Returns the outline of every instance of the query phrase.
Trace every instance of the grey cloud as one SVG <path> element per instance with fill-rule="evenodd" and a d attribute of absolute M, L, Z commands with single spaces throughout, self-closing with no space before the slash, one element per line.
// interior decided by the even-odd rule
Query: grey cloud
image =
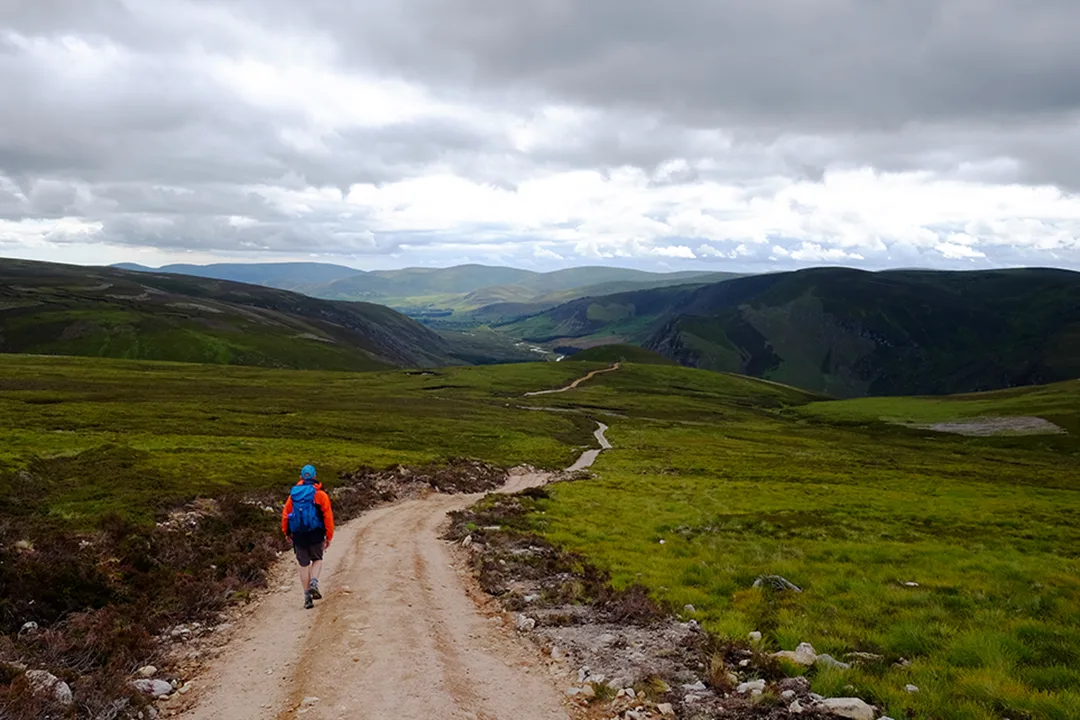
<path fill-rule="evenodd" d="M 393 0 L 397 11 L 343 10 L 340 3 L 318 0 L 308 5 L 325 18 L 336 17 L 343 33 L 362 33 L 366 42 L 347 44 L 364 62 L 460 85 L 539 91 L 592 106 L 627 107 L 665 113 L 691 124 L 764 123 L 772 127 L 814 132 L 832 128 L 899 128 L 910 121 L 1023 117 L 1080 108 L 1080 79 L 1072 68 L 1080 66 L 1080 8 L 1070 0 L 822 0 L 816 3 L 805 0 L 673 0 L 662 3 L 645 0 L 521 0 L 511 3 L 494 0 Z"/>
<path fill-rule="evenodd" d="M 742 186 L 747 197 L 767 196 L 787 178 L 819 181 L 830 168 L 869 165 L 885 170 L 920 170 L 975 181 L 1045 183 L 1080 191 L 1080 42 L 1080 7 L 1072 0 L 668 0 L 74 0 L 0 0 L 0 220 L 76 217 L 103 223 L 101 241 L 179 249 L 385 253 L 445 241 L 439 233 L 368 233 L 368 218 L 340 219 L 330 207 L 295 216 L 250 190 L 254 186 L 297 189 L 389 183 L 440 169 L 509 189 L 542 170 L 640 166 L 656 185 L 715 181 Z M 421 119 L 380 128 L 356 127 L 320 135 L 321 150 L 288 143 L 283 130 L 312 131 L 305 108 L 256 108 L 215 79 L 193 48 L 207 55 L 322 53 L 341 68 L 413 81 L 445 101 L 525 119 L 541 104 L 569 105 L 584 113 L 581 126 L 523 152 L 502 133 L 465 120 Z M 58 41 L 69 36 L 117 46 L 129 61 L 70 81 L 21 46 L 27 37 Z M 230 225 L 231 216 L 251 217 L 253 225 Z M 686 166 L 660 172 L 673 159 L 686 159 Z"/>

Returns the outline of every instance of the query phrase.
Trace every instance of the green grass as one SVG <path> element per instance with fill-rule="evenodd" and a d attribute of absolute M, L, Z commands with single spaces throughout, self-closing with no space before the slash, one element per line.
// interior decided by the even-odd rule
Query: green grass
<path fill-rule="evenodd" d="M 115 511 L 146 522 L 165 505 L 234 489 L 284 487 L 306 461 L 318 464 L 325 479 L 362 464 L 418 463 L 461 454 L 497 463 L 565 467 L 591 439 L 594 418 L 605 419 L 615 449 L 600 456 L 594 480 L 555 484 L 529 521 L 545 537 L 611 571 L 617 586 L 640 582 L 676 609 L 692 602 L 704 627 L 722 637 L 741 638 L 758 629 L 771 649 L 790 649 L 803 640 L 838 657 L 853 650 L 880 653 L 887 662 L 846 671 L 808 672 L 822 694 L 858 694 L 900 719 L 1080 718 L 1080 437 L 1075 433 L 1077 383 L 952 398 L 903 398 L 825 402 L 817 395 L 763 380 L 671 366 L 630 363 L 564 394 L 525 398 L 525 391 L 559 387 L 609 362 L 548 363 L 363 374 L 0 355 L 0 515 L 31 513 L 58 526 L 82 528 Z M 879 420 L 922 421 L 1005 414 L 1042 415 L 1073 431 L 1062 436 L 973 438 L 928 433 Z M 782 574 L 805 592 L 779 599 L 750 588 L 761 574 Z M 34 477 L 33 497 L 20 495 L 20 470 Z M 907 682 L 922 688 L 917 695 L 904 692 Z"/>
<path fill-rule="evenodd" d="M 822 694 L 858 694 L 882 706 L 890 716 L 920 718 L 1080 718 L 1080 545 L 1080 445 L 1077 438 L 971 438 L 932 436 L 878 423 L 862 426 L 804 419 L 803 412 L 819 417 L 830 411 L 849 422 L 864 401 L 799 405 L 810 398 L 745 378 L 631 365 L 626 372 L 602 376 L 578 393 L 557 396 L 564 406 L 612 406 L 627 417 L 611 419 L 608 435 L 616 450 L 600 456 L 597 480 L 555 485 L 533 524 L 548 540 L 583 553 L 611 572 L 620 587 L 640 581 L 677 609 L 691 602 L 706 629 L 735 639 L 760 629 L 773 649 L 791 649 L 804 640 L 837 657 L 854 650 L 884 654 L 888 663 L 839 673 L 809 673 Z M 786 600 L 772 600 L 750 586 L 762 574 L 781 574 L 805 590 Z M 1072 385 L 1029 391 L 1050 406 L 1068 406 Z M 957 399 L 1000 411 L 1000 403 L 1019 403 L 1018 412 L 1031 412 L 1017 393 L 1003 398 Z M 912 661 L 906 670 L 891 667 L 901 656 Z M 922 688 L 915 696 L 903 691 L 907 682 Z"/>
<path fill-rule="evenodd" d="M 633 345 L 616 344 L 612 345 L 604 345 L 581 351 L 568 357 L 566 361 L 589 362 L 629 362 L 643 364 L 670 365 L 677 365 L 674 361 L 670 360 L 655 352 Z"/>
<path fill-rule="evenodd" d="M 936 423 L 984 417 L 1027 416 L 1039 417 L 1051 421 L 1074 434 L 1080 434 L 1080 380 L 1049 385 L 1017 388 L 985 393 L 939 397 L 889 397 L 857 399 L 840 402 L 823 402 L 807 406 L 803 411 L 810 416 L 836 422 L 859 423 L 875 422 L 914 423 Z"/>
<path fill-rule="evenodd" d="M 541 384 L 562 385 L 580 374 L 580 368 L 541 365 L 458 368 L 422 374 L 404 371 L 361 373 L 273 371 L 255 368 L 0 355 L 0 428 L 0 498 L 22 470 L 29 469 L 39 486 L 40 511 L 73 524 L 90 525 L 109 511 L 145 520 L 163 506 L 203 494 L 216 494 L 225 490 L 281 486 L 289 482 L 304 463 L 317 462 L 325 479 L 364 464 L 418 463 L 453 456 L 471 456 L 504 465 L 526 463 L 556 468 L 572 461 L 576 445 L 587 441 L 590 430 L 583 417 L 519 411 L 510 400 Z"/>

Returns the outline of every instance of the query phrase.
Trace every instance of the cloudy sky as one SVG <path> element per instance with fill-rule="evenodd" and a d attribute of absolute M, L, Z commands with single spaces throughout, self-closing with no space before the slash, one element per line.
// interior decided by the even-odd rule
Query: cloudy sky
<path fill-rule="evenodd" d="M 0 256 L 87 263 L 315 259 L 368 269 L 477 262 L 538 268 L 607 263 L 647 268 L 781 269 L 829 263 L 863 267 L 973 268 L 1021 264 L 1080 268 L 1080 8 L 1076 0 L 178 0 L 0 0 Z"/>

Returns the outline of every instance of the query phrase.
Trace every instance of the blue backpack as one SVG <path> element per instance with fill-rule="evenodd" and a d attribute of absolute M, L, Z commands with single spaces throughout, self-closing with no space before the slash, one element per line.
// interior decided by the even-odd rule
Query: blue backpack
<path fill-rule="evenodd" d="M 324 527 L 320 512 L 315 504 L 316 488 L 308 483 L 292 487 L 290 494 L 294 506 L 288 517 L 288 522 L 290 533 L 301 533 L 320 529 Z"/>

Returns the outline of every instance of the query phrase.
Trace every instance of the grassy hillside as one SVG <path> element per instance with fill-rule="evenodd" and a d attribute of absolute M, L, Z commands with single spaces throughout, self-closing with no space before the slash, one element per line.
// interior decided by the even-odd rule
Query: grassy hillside
<path fill-rule="evenodd" d="M 1051 422 L 1072 434 L 1080 436 L 1080 379 L 1056 384 L 1014 388 L 999 391 L 940 397 L 895 397 L 865 398 L 836 402 L 822 402 L 805 406 L 801 411 L 809 416 L 836 422 L 861 424 L 880 422 L 886 423 L 921 424 L 945 423 L 975 420 L 982 418 L 1037 417 Z"/>
<path fill-rule="evenodd" d="M 841 397 L 968 392 L 1057 381 L 1080 377 L 1080 273 L 1037 269 L 954 273 L 914 271 L 865 272 L 832 267 L 741 278 L 697 288 L 686 287 L 618 294 L 568 303 L 499 329 L 531 341 L 582 348 L 613 341 L 640 344 L 688 366 L 745 373 Z"/>
<path fill-rule="evenodd" d="M 27 353 L 186 361 L 316 369 L 368 370 L 397 365 L 439 365 L 455 362 L 450 345 L 432 331 L 387 308 L 371 304 L 330 302 L 257 286 L 178 275 L 132 272 L 109 268 L 90 268 L 0 259 L 0 352 Z"/>
<path fill-rule="evenodd" d="M 596 297 L 587 297 L 563 304 L 542 313 L 516 321 L 494 326 L 500 331 L 527 341 L 545 343 L 553 346 L 588 347 L 595 345 L 623 343 L 642 344 L 659 331 L 672 315 L 690 299 L 700 287 L 693 285 L 675 286 Z"/>
<path fill-rule="evenodd" d="M 467 455 L 498 463 L 564 467 L 590 442 L 594 418 L 607 421 L 614 450 L 600 456 L 594 479 L 554 484 L 525 520 L 536 532 L 611 572 L 616 584 L 644 583 L 657 598 L 678 609 L 692 602 L 697 620 L 718 637 L 739 639 L 760 630 L 763 650 L 790 649 L 803 640 L 841 659 L 848 652 L 877 653 L 883 660 L 845 670 L 806 670 L 816 691 L 829 695 L 860 695 L 893 717 L 914 719 L 1076 718 L 1080 702 L 1080 435 L 975 438 L 934 434 L 877 420 L 882 412 L 909 419 L 951 417 L 955 414 L 1046 414 L 1066 426 L 1077 416 L 1076 383 L 967 397 L 886 400 L 823 402 L 821 396 L 765 380 L 674 366 L 630 364 L 563 394 L 526 398 L 527 391 L 561 386 L 608 362 L 548 363 L 357 374 L 11 355 L 0 357 L 0 614 L 7 637 L 0 651 L 17 657 L 38 647 L 16 632 L 28 617 L 55 628 L 46 608 L 93 610 L 99 634 L 134 645 L 132 626 L 114 620 L 144 581 L 162 598 L 173 598 L 159 582 L 178 570 L 237 591 L 259 581 L 259 565 L 234 549 L 172 557 L 145 534 L 146 524 L 187 499 L 263 489 L 279 500 L 301 464 L 314 461 L 332 486 L 341 470 Z M 274 513 L 223 503 L 223 512 L 241 513 L 260 558 L 273 561 Z M 772 596 L 751 586 L 763 574 L 780 574 L 804 589 L 798 595 Z M 132 616 L 146 623 L 177 622 L 185 606 L 132 607 Z M 53 653 L 48 668 L 66 678 L 87 673 L 85 657 Z M 92 663 L 116 662 L 125 680 L 132 666 L 122 651 L 102 655 L 98 646 Z M 110 536 L 118 538 L 116 555 L 98 557 L 94 548 Z M 28 570 L 51 573 L 47 582 L 22 583 Z M 29 553 L 14 548 L 29 533 L 37 544 Z M 51 564 L 33 564 L 37 556 L 58 558 Z M 0 675 L 0 709 L 8 680 Z"/>
<path fill-rule="evenodd" d="M 599 346 L 578 352 L 566 358 L 567 361 L 584 362 L 600 362 L 604 363 L 625 362 L 641 364 L 672 365 L 677 363 L 656 353 L 634 345 L 617 344 Z"/>
<path fill-rule="evenodd" d="M 854 694 L 878 705 L 891 717 L 988 719 L 1001 717 L 1072 718 L 1080 716 L 1080 531 L 1080 436 L 977 438 L 932 434 L 888 424 L 850 422 L 878 400 L 812 403 L 776 385 L 776 395 L 746 394 L 752 380 L 679 368 L 634 365 L 599 378 L 577 392 L 545 398 L 545 404 L 612 412 L 608 436 L 616 449 L 599 457 L 596 480 L 555 485 L 532 516 L 533 529 L 557 544 L 579 552 L 613 573 L 619 587 L 642 581 L 673 608 L 695 605 L 694 618 L 722 637 L 745 638 L 750 631 L 762 632 L 764 650 L 793 649 L 801 641 L 841 659 L 851 652 L 874 653 L 883 659 L 847 670 L 813 669 L 807 673 L 818 693 L 833 696 Z M 1076 414 L 1075 383 L 1012 395 L 948 400 L 983 405 L 977 412 L 1005 412 L 1011 403 L 1027 402 Z M 777 574 L 802 587 L 803 593 L 773 596 L 751 587 L 756 577 Z"/>

